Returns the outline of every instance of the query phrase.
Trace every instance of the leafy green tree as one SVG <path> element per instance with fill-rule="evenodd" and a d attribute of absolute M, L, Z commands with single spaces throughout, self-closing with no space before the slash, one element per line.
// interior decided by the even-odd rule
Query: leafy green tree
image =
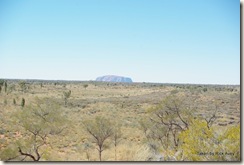
<path fill-rule="evenodd" d="M 102 153 L 106 148 L 107 147 L 105 144 L 106 140 L 113 135 L 113 130 L 112 123 L 108 119 L 98 116 L 100 117 L 96 117 L 95 120 L 88 120 L 83 122 L 84 126 L 84 127 L 87 132 L 92 138 L 93 142 L 97 145 L 98 148 L 96 148 L 98 151 L 99 155 L 99 159 L 101 162 L 102 158 Z"/>
<path fill-rule="evenodd" d="M 42 159 L 48 152 L 47 150 L 50 145 L 49 140 L 53 135 L 58 135 L 67 127 L 66 122 L 66 118 L 64 118 L 63 113 L 58 104 L 54 102 L 47 98 L 43 100 L 36 98 L 35 103 L 25 107 L 23 111 L 19 111 L 16 115 L 18 126 L 20 126 L 20 132 L 24 135 L 23 138 L 18 140 L 7 147 L 0 155 L 2 160 L 19 160 L 38 161 Z"/>

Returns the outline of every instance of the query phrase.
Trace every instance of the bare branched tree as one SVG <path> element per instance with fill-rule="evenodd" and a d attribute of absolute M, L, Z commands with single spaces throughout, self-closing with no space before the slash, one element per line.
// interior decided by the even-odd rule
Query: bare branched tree
<path fill-rule="evenodd" d="M 219 105 L 215 104 L 215 110 L 211 116 L 207 119 L 206 117 L 205 120 L 207 122 L 207 126 L 209 130 L 210 128 L 216 120 L 217 119 L 216 114 L 218 111 L 218 106 Z"/>
<path fill-rule="evenodd" d="M 175 147 L 175 149 L 178 145 L 179 140 L 178 137 L 179 132 L 186 130 L 189 128 L 189 122 L 192 116 L 191 109 L 191 107 L 188 103 L 187 105 L 184 97 L 173 94 L 163 99 L 162 102 L 155 107 L 151 108 L 150 113 L 149 119 L 150 120 L 145 123 L 141 122 L 140 125 L 147 139 L 152 139 L 158 141 L 166 150 L 170 145 L 171 142 Z"/>
<path fill-rule="evenodd" d="M 92 137 L 93 141 L 98 147 L 97 149 L 99 154 L 99 159 L 101 162 L 102 158 L 102 153 L 105 149 L 105 141 L 110 137 L 113 135 L 113 130 L 112 123 L 107 119 L 103 117 L 96 117 L 95 120 L 88 120 L 83 122 L 85 128 L 88 133 Z"/>

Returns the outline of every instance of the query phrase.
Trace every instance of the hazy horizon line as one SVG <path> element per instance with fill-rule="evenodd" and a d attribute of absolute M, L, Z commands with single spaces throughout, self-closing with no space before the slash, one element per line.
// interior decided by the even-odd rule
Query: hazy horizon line
<path fill-rule="evenodd" d="M 240 86 L 240 84 L 228 84 L 212 83 L 199 83 L 183 82 L 156 82 L 140 81 L 134 81 L 130 83 L 143 83 L 160 84 L 174 84 L 195 85 L 221 85 L 225 86 L 226 84 L 226 86 L 231 85 L 236 86 Z M 110 81 L 97 81 L 94 79 L 95 80 L 90 79 L 92 80 L 86 80 L 70 79 L 49 79 L 33 78 L 0 78 L 0 79 L 15 80 L 28 80 L 26 81 L 30 80 L 43 81 L 68 81 L 87 82 L 91 81 L 96 82 L 108 82 Z M 111 83 L 125 83 L 127 82 L 109 82 Z"/>

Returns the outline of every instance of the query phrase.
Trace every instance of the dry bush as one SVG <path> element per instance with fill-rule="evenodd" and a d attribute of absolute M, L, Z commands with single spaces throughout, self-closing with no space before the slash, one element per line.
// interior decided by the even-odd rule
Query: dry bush
<path fill-rule="evenodd" d="M 127 143 L 125 144 L 121 144 L 118 148 L 118 161 L 146 161 L 150 159 L 151 156 L 152 158 L 152 154 L 148 146 L 144 145 L 140 145 L 131 143 Z"/>

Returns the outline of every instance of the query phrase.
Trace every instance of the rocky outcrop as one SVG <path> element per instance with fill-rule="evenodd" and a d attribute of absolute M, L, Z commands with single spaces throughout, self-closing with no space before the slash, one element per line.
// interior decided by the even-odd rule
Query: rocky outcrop
<path fill-rule="evenodd" d="M 111 82 L 121 82 L 128 83 L 132 83 L 132 79 L 128 77 L 119 76 L 111 75 L 108 75 L 104 76 L 96 78 L 96 81 Z"/>

